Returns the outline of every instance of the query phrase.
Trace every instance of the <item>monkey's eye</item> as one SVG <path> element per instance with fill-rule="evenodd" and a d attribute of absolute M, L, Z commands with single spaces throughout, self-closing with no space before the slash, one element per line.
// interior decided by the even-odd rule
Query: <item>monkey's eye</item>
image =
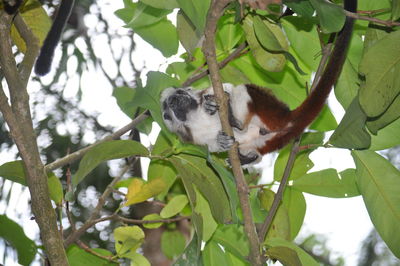
<path fill-rule="evenodd" d="M 185 94 L 187 93 L 183 90 L 180 89 L 176 91 L 176 94 Z"/>
<path fill-rule="evenodd" d="M 164 120 L 172 120 L 171 116 L 169 114 L 165 113 L 163 115 Z"/>
<path fill-rule="evenodd" d="M 266 135 L 270 132 L 268 130 L 264 128 L 260 128 L 259 133 L 261 135 Z"/>
<path fill-rule="evenodd" d="M 166 110 L 168 108 L 167 103 L 167 101 L 163 101 L 163 110 Z"/>

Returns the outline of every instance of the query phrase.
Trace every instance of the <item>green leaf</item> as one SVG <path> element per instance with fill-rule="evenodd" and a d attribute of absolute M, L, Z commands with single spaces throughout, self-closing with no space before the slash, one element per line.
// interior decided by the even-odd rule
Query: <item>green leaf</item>
<path fill-rule="evenodd" d="M 297 190 L 320 196 L 335 198 L 342 198 L 358 196 L 359 194 L 356 183 L 355 178 L 354 171 L 352 176 L 348 171 L 344 176 L 339 176 L 335 169 L 330 168 L 306 174 L 298 179 L 294 180 L 292 187 Z"/>
<path fill-rule="evenodd" d="M 355 161 L 357 177 L 357 183 L 371 220 L 381 237 L 396 257 L 400 257 L 400 232 L 398 229 L 400 222 L 400 195 L 399 191 L 400 185 L 400 172 L 388 161 L 374 152 L 368 151 L 353 151 L 352 155 Z"/>
<path fill-rule="evenodd" d="M 156 23 L 163 19 L 168 14 L 171 12 L 170 10 L 154 8 L 154 7 L 147 5 L 141 1 L 137 3 L 136 2 L 136 6 L 129 23 L 125 26 L 136 30 L 142 27 L 148 26 Z"/>
<path fill-rule="evenodd" d="M 94 255 L 80 248 L 77 245 L 73 244 L 67 248 L 67 256 L 70 266 L 79 266 L 83 265 L 88 266 L 96 266 L 100 265 L 105 266 L 115 266 L 119 264 L 115 263 L 114 263 Z M 102 255 L 103 256 L 113 256 L 113 255 L 110 251 L 103 249 L 98 248 L 94 248 L 90 250 L 92 250 L 98 254 Z"/>
<path fill-rule="evenodd" d="M 134 253 L 130 255 L 131 262 L 131 266 L 151 266 L 150 262 L 148 261 L 146 257 L 145 257 L 139 253 Z"/>
<path fill-rule="evenodd" d="M 309 19 L 298 17 L 288 16 L 283 18 L 282 19 L 282 26 L 289 39 L 291 47 L 298 58 L 306 65 L 308 69 L 315 71 L 319 64 L 320 57 L 316 56 L 320 54 L 321 49 L 320 42 L 316 28 L 316 25 Z"/>
<path fill-rule="evenodd" d="M 398 119 L 392 123 L 384 128 L 380 130 L 376 136 L 373 135 L 371 139 L 371 146 L 368 148 L 371 150 L 381 150 L 390 148 L 400 144 L 400 119 Z"/>
<path fill-rule="evenodd" d="M 170 259 L 174 259 L 176 258 L 184 251 L 186 243 L 185 238 L 181 232 L 177 231 L 165 231 L 162 233 L 161 240 L 161 249 L 166 257 Z"/>
<path fill-rule="evenodd" d="M 365 52 L 359 66 L 359 70 L 365 79 L 361 86 L 359 95 L 361 107 L 368 117 L 375 117 L 381 115 L 389 106 L 400 91 L 400 75 L 398 75 L 400 68 L 400 48 L 398 44 L 400 41 L 400 31 L 395 31 L 376 42 Z"/>
<path fill-rule="evenodd" d="M 207 13 L 210 6 L 210 0 L 204 0 L 200 1 L 196 0 L 175 0 L 178 2 L 179 6 L 181 9 L 191 21 L 193 24 L 195 28 L 199 33 L 203 34 L 204 29 L 206 21 Z"/>
<path fill-rule="evenodd" d="M 358 72 L 358 68 L 360 60 L 362 55 L 363 49 L 365 43 L 361 37 L 361 36 L 357 34 L 353 34 L 350 42 L 350 46 L 347 53 L 347 56 L 342 69 L 338 80 L 334 88 L 335 95 L 338 100 L 344 108 L 344 109 L 348 109 L 352 101 L 358 94 L 360 84 Z"/>
<path fill-rule="evenodd" d="M 18 14 L 20 14 L 26 24 L 38 40 L 41 47 L 43 42 L 46 37 L 48 32 L 50 29 L 52 22 L 44 9 L 41 4 L 38 0 L 28 0 L 19 10 Z M 11 30 L 11 36 L 14 43 L 22 53 L 26 53 L 26 45 L 13 23 Z"/>
<path fill-rule="evenodd" d="M 229 200 L 220 180 L 216 175 L 212 168 L 210 168 L 205 159 L 184 154 L 179 154 L 181 155 L 172 157 L 171 160 L 181 177 L 190 200 L 193 210 L 196 205 L 196 195 L 192 185 L 194 185 L 208 201 L 214 218 L 218 223 L 225 223 L 231 220 Z"/>
<path fill-rule="evenodd" d="M 311 5 L 315 8 L 318 17 L 320 21 L 321 28 L 324 33 L 328 33 L 339 32 L 342 28 L 345 22 L 345 15 L 342 8 L 339 6 L 330 2 L 322 0 L 310 0 Z"/>
<path fill-rule="evenodd" d="M 219 227 L 215 232 L 212 238 L 212 240 L 222 245 L 225 249 L 229 251 L 236 256 L 244 260 L 249 254 L 249 244 L 246 236 L 243 231 L 243 227 L 236 224 L 231 224 L 229 225 L 224 225 Z"/>
<path fill-rule="evenodd" d="M 144 216 L 142 220 L 146 221 L 150 221 L 161 220 L 162 218 L 159 214 L 153 213 L 155 214 L 151 214 Z M 144 227 L 148 229 L 154 229 L 158 228 L 164 224 L 161 222 L 159 223 L 144 223 L 143 226 Z"/>
<path fill-rule="evenodd" d="M 134 115 L 136 112 L 137 108 L 133 107 L 130 103 L 134 97 L 136 91 L 132 88 L 126 87 L 128 86 L 124 86 L 122 87 L 118 87 L 114 88 L 113 93 L 112 95 L 116 98 L 117 102 L 118 105 L 123 112 L 130 118 L 134 117 Z"/>
<path fill-rule="evenodd" d="M 295 190 L 290 186 L 286 187 L 283 198 L 283 203 L 287 210 L 289 218 L 290 226 L 290 239 L 293 240 L 297 235 L 302 227 L 306 211 L 306 202 L 303 193 Z"/>
<path fill-rule="evenodd" d="M 174 25 L 168 19 L 164 18 L 154 24 L 147 26 L 141 27 L 137 29 L 134 29 L 134 32 L 138 34 L 144 40 L 160 51 L 164 57 L 169 57 L 177 53 L 179 43 L 177 31 Z"/>
<path fill-rule="evenodd" d="M 284 205 L 280 205 L 275 215 L 270 228 L 265 238 L 273 238 L 277 237 L 289 240 L 290 236 L 290 224 L 289 220 L 288 213 Z M 259 197 L 262 208 L 268 211 L 271 209 L 272 203 L 276 194 L 272 190 L 264 189 L 259 192 Z"/>
<path fill-rule="evenodd" d="M 263 20 L 258 16 L 253 16 L 253 24 L 254 32 L 259 42 L 263 47 L 265 49 L 269 51 L 276 52 L 281 52 L 288 51 L 289 45 L 285 35 L 280 27 L 276 24 L 271 23 L 269 20 Z"/>
<path fill-rule="evenodd" d="M 199 256 L 201 247 L 200 244 L 201 243 L 198 239 L 197 235 L 195 233 L 189 245 L 186 248 L 183 254 L 177 259 L 173 265 L 176 266 L 202 266 L 201 257 Z"/>
<path fill-rule="evenodd" d="M 313 15 L 315 11 L 315 10 L 309 1 L 300 1 L 295 0 L 291 1 L 285 1 L 285 5 L 286 5 L 297 14 L 301 17 L 311 18 Z"/>
<path fill-rule="evenodd" d="M 344 148 L 355 149 L 359 149 L 368 148 L 371 142 L 371 138 L 369 134 L 365 129 L 366 115 L 361 109 L 358 98 L 354 98 L 354 100 L 346 111 L 345 115 L 337 128 L 330 138 L 329 143 L 337 147 Z"/>
<path fill-rule="evenodd" d="M 18 263 L 25 265 L 29 265 L 34 259 L 37 252 L 37 248 L 34 242 L 29 238 L 25 234 L 21 226 L 15 222 L 4 215 L 0 215 L 0 238 L 4 239 L 8 243 L 14 248 L 15 248 L 18 254 Z"/>
<path fill-rule="evenodd" d="M 142 179 L 138 178 L 134 178 L 131 182 L 128 188 L 128 192 L 126 195 L 126 200 L 127 200 L 124 206 L 127 206 L 141 202 L 142 202 L 157 195 L 163 191 L 165 190 L 166 185 L 163 180 L 164 179 L 159 178 L 157 179 L 153 179 L 150 181 L 146 182 Z"/>
<path fill-rule="evenodd" d="M 272 238 L 274 239 L 267 239 L 265 242 L 266 246 L 271 247 L 285 247 L 289 248 L 297 253 L 298 257 L 301 261 L 301 265 L 313 266 L 317 266 L 320 264 L 314 260 L 308 253 L 293 243 L 286 240 L 281 239 L 277 238 Z"/>
<path fill-rule="evenodd" d="M 63 188 L 61 183 L 59 179 L 52 173 L 49 174 L 48 182 L 50 197 L 54 202 L 58 205 L 62 204 L 64 194 L 63 193 Z"/>
<path fill-rule="evenodd" d="M 277 246 L 267 249 L 266 254 L 267 256 L 280 262 L 284 265 L 297 266 L 301 266 L 303 265 L 300 260 L 298 254 L 292 249 L 288 247 L 280 246 Z"/>
<path fill-rule="evenodd" d="M 298 153 L 295 160 L 293 167 L 290 174 L 290 179 L 292 180 L 298 178 L 302 176 L 310 170 L 314 165 L 309 156 L 312 151 L 303 151 Z M 291 144 L 282 149 L 279 153 L 278 157 L 275 162 L 274 169 L 274 180 L 279 181 L 281 180 L 290 154 L 291 148 Z"/>
<path fill-rule="evenodd" d="M 368 120 L 366 124 L 370 132 L 375 135 L 379 132 L 378 131 L 391 123 L 400 117 L 400 111 L 399 113 L 400 107 L 400 95 L 398 95 L 390 105 L 386 111 L 380 116 L 374 119 Z"/>
<path fill-rule="evenodd" d="M 0 166 L 0 176 L 11 181 L 18 183 L 22 185 L 26 186 L 25 173 L 22 161 L 18 160 L 18 161 L 7 162 Z M 63 189 L 61 184 L 59 180 L 53 173 L 48 173 L 48 183 L 50 196 L 53 201 L 57 204 L 61 204 L 63 197 Z"/>
<path fill-rule="evenodd" d="M 177 15 L 177 30 L 179 38 L 179 40 L 187 52 L 187 53 L 191 55 L 194 50 L 199 47 L 201 47 L 201 43 L 200 41 L 202 36 L 195 28 L 188 17 L 184 14 L 182 10 L 180 10 Z"/>
<path fill-rule="evenodd" d="M 198 190 L 195 186 L 194 188 L 196 193 L 196 205 L 194 209 L 194 212 L 198 214 L 202 217 L 203 221 L 202 240 L 204 241 L 208 241 L 211 237 L 215 231 L 217 227 L 217 224 L 214 219 L 211 212 L 210 205 L 200 192 Z"/>
<path fill-rule="evenodd" d="M 393 0 L 391 1 L 392 7 L 392 11 L 391 20 L 394 21 L 398 20 L 400 17 L 400 1 L 398 0 Z"/>
<path fill-rule="evenodd" d="M 202 258 L 204 265 L 210 266 L 214 266 L 229 265 L 228 260 L 226 254 L 217 243 L 213 241 L 209 241 L 205 246 L 203 251 L 202 254 Z"/>
<path fill-rule="evenodd" d="M 25 173 L 23 166 L 23 164 L 21 160 L 17 160 L 19 161 L 14 161 L 5 163 L 0 166 L 0 176 L 11 181 L 18 183 L 22 185 L 26 186 Z"/>
<path fill-rule="evenodd" d="M 238 43 L 242 38 L 244 33 L 239 23 L 236 22 L 234 14 L 227 14 L 218 19 L 217 32 L 215 36 L 216 42 L 216 46 L 217 50 L 223 51 L 229 53 Z"/>
<path fill-rule="evenodd" d="M 231 209 L 232 221 L 233 223 L 237 223 L 238 219 L 236 210 L 239 204 L 239 200 L 237 192 L 235 180 L 233 175 L 232 172 L 227 170 L 226 167 L 222 163 L 215 160 L 211 157 L 210 158 L 209 156 L 208 161 L 216 172 L 217 172 L 222 182 L 226 192 L 228 196 Z"/>
<path fill-rule="evenodd" d="M 187 204 L 189 202 L 187 196 L 185 195 L 178 195 L 174 197 L 173 197 L 162 210 L 161 209 L 160 216 L 163 218 L 169 218 L 176 215 L 180 212 L 182 211 L 182 210 Z"/>
<path fill-rule="evenodd" d="M 337 123 L 335 118 L 331 111 L 327 105 L 325 105 L 322 109 L 320 113 L 317 117 L 312 123 L 309 127 L 309 129 L 315 130 L 323 132 L 332 130 L 336 129 L 338 124 Z"/>
<path fill-rule="evenodd" d="M 156 8 L 165 9 L 173 9 L 178 7 L 176 0 L 142 0 L 140 1 L 148 5 Z"/>
<path fill-rule="evenodd" d="M 114 229 L 115 248 L 116 252 L 119 257 L 125 257 L 129 258 L 130 255 L 135 253 L 136 250 L 140 247 L 144 240 L 145 235 L 142 229 L 138 226 L 125 226 L 121 227 L 118 227 Z"/>
<path fill-rule="evenodd" d="M 269 52 L 262 47 L 259 42 L 254 31 L 253 21 L 255 16 L 248 15 L 243 21 L 243 29 L 245 33 L 247 41 L 251 49 L 251 53 L 258 64 L 263 68 L 268 71 L 274 72 L 278 72 L 282 71 L 284 67 L 286 62 L 286 56 L 282 53 L 273 53 Z"/>
<path fill-rule="evenodd" d="M 115 140 L 101 143 L 95 146 L 88 151 L 84 156 L 81 161 L 79 165 L 79 169 L 73 177 L 72 182 L 74 186 L 78 185 L 84 178 L 88 174 L 96 167 L 101 163 L 105 161 L 115 159 L 133 156 L 148 156 L 148 150 L 140 143 L 135 141 L 129 140 Z"/>

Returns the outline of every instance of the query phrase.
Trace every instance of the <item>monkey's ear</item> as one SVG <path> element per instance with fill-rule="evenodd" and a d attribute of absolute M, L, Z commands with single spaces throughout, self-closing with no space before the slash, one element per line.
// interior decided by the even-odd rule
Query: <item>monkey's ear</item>
<path fill-rule="evenodd" d="M 5 12 L 11 15 L 15 14 L 18 10 L 23 1 L 24 0 L 3 0 L 3 4 Z"/>

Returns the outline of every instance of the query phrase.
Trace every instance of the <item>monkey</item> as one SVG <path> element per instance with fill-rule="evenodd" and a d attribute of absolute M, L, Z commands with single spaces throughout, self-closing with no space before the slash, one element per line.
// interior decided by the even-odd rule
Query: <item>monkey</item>
<path fill-rule="evenodd" d="M 346 57 L 346 53 L 351 37 L 353 25 L 353 18 L 347 17 L 343 28 L 337 35 L 332 53 L 326 66 L 315 88 L 307 97 L 300 106 L 292 110 L 284 103 L 278 99 L 267 89 L 253 84 L 241 85 L 223 84 L 224 91 L 229 95 L 229 104 L 228 117 L 234 133 L 233 137 L 227 136 L 222 130 L 218 114 L 218 106 L 215 101 L 212 87 L 201 90 L 195 90 L 191 87 L 183 88 L 167 88 L 161 94 L 160 100 L 163 120 L 168 129 L 179 136 L 185 142 L 208 146 L 210 152 L 219 152 L 226 151 L 233 145 L 234 141 L 238 141 L 239 156 L 242 166 L 258 162 L 262 155 L 283 148 L 292 139 L 298 137 L 313 120 L 317 117 L 324 105 L 327 98 L 339 76 Z M 357 0 L 344 0 L 344 9 L 355 13 L 357 4 Z"/>
<path fill-rule="evenodd" d="M 44 76 L 50 71 L 51 65 L 56 47 L 61 37 L 61 35 L 70 16 L 72 9 L 74 5 L 74 0 L 61 0 L 61 2 L 57 14 L 53 23 L 46 37 L 42 46 L 38 57 L 35 64 L 35 73 L 40 76 Z"/>

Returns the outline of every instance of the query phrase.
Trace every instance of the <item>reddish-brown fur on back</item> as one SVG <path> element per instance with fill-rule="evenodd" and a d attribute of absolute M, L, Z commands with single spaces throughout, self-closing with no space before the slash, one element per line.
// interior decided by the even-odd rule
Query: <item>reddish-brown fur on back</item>
<path fill-rule="evenodd" d="M 286 105 L 280 101 L 274 96 L 263 89 L 255 85 L 247 85 L 248 91 L 254 103 L 249 111 L 258 115 L 271 131 L 280 132 L 265 143 L 264 147 L 257 150 L 262 154 L 265 154 L 281 148 L 287 144 L 292 139 L 299 136 L 304 130 L 318 115 L 323 107 L 326 100 L 333 86 L 336 82 L 339 76 L 346 57 L 346 51 L 349 44 L 353 25 L 353 19 L 347 16 L 345 25 L 337 37 L 334 48 L 324 71 L 317 85 L 304 102 L 299 107 L 291 112 Z M 357 0 L 346 0 L 344 8 L 349 11 L 355 12 L 357 8 Z"/>
<path fill-rule="evenodd" d="M 272 131 L 278 131 L 282 129 L 290 120 L 291 111 L 287 105 L 279 100 L 271 93 L 269 89 L 260 87 L 256 85 L 252 84 L 247 84 L 246 87 L 249 94 L 253 101 L 248 105 L 250 114 L 257 114 L 265 125 Z"/>

